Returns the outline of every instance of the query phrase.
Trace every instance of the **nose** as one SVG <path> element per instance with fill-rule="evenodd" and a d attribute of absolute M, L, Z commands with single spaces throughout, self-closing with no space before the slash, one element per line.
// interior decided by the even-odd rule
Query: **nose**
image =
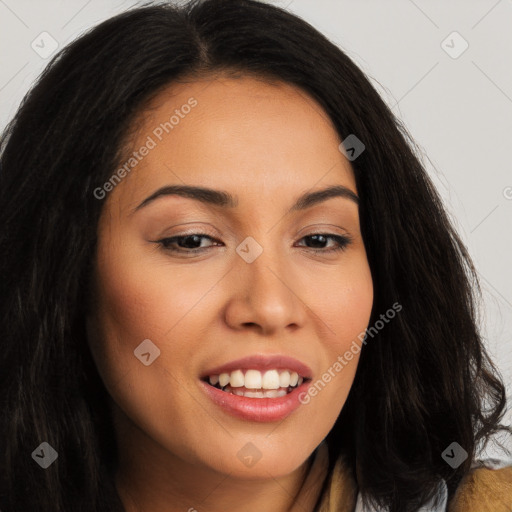
<path fill-rule="evenodd" d="M 231 276 L 230 288 L 232 291 L 225 308 L 225 321 L 233 330 L 253 330 L 263 335 L 283 334 L 287 331 L 294 331 L 303 325 L 306 317 L 306 306 L 300 298 L 300 291 L 297 287 L 298 280 L 293 278 L 293 270 L 282 257 L 280 262 L 277 255 L 271 255 L 269 250 L 265 250 L 252 263 L 248 263 L 242 259 L 237 260 Z"/>

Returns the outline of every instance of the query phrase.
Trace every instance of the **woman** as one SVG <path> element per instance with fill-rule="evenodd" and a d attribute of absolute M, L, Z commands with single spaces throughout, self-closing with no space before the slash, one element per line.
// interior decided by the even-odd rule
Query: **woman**
<path fill-rule="evenodd" d="M 8 127 L 3 138 L 0 176 L 2 353 L 0 379 L 2 393 L 0 510 L 4 511 L 153 511 L 242 509 L 246 511 L 507 510 L 512 500 L 512 470 L 508 453 L 490 462 L 481 450 L 494 434 L 510 431 L 499 425 L 506 404 L 504 387 L 482 344 L 475 313 L 476 272 L 405 132 L 363 74 L 345 54 L 304 21 L 276 7 L 251 0 L 205 0 L 178 8 L 170 5 L 146 6 L 109 19 L 68 46 L 51 62 Z"/>

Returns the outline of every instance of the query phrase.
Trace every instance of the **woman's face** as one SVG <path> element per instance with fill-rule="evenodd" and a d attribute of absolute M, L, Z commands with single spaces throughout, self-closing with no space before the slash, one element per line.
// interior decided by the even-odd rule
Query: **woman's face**
<path fill-rule="evenodd" d="M 358 194 L 350 164 L 338 148 L 341 141 L 322 108 L 302 91 L 290 85 L 271 85 L 247 77 L 205 80 L 173 85 L 155 99 L 133 141 L 133 159 L 125 166 L 126 176 L 109 192 L 99 224 L 94 315 L 88 324 L 90 345 L 101 376 L 113 401 L 118 438 L 133 461 L 145 458 L 151 467 L 175 464 L 200 471 L 213 471 L 245 479 L 287 475 L 299 467 L 330 431 L 347 398 L 357 368 L 359 353 L 335 372 L 334 367 L 368 325 L 373 301 L 372 279 L 361 235 L 357 202 L 343 194 L 293 206 L 300 196 L 338 185 Z M 310 368 L 310 387 L 330 372 L 309 402 L 272 417 L 272 399 L 286 402 L 289 398 L 239 398 L 229 393 L 233 409 L 227 409 L 211 398 L 212 388 L 202 379 L 218 367 L 247 356 L 287 356 Z M 220 193 L 202 194 L 202 199 L 166 194 L 144 201 L 164 186 L 204 187 L 232 195 L 234 204 L 209 201 Z M 270 361 L 265 369 L 293 370 L 293 362 Z M 260 366 L 253 363 L 239 367 L 242 375 Z M 238 409 L 241 401 L 251 401 L 245 414 Z M 204 236 L 169 240 L 174 237 L 194 234 Z M 212 390 L 216 396 L 227 397 L 226 391 Z M 351 238 L 345 248 L 338 237 Z M 255 403 L 261 408 L 261 416 L 255 415 Z M 244 383 L 261 388 L 247 377 Z"/>

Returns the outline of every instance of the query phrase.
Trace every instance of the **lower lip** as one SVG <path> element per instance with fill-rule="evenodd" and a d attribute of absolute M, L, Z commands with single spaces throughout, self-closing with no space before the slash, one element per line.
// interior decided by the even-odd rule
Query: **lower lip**
<path fill-rule="evenodd" d="M 278 398 L 253 398 L 235 395 L 231 393 L 225 392 L 202 381 L 200 381 L 204 390 L 211 399 L 225 411 L 234 416 L 248 421 L 263 422 L 269 422 L 282 420 L 288 416 L 302 404 L 299 399 L 302 393 L 307 391 L 310 381 L 306 381 L 286 395 Z"/>

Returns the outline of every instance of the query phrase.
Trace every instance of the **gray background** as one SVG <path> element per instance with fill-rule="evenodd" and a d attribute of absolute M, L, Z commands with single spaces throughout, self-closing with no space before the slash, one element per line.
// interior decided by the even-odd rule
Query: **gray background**
<path fill-rule="evenodd" d="M 489 350 L 501 371 L 512 398 L 512 166 L 509 152 L 512 144 L 512 0 L 437 0 L 365 0 L 273 0 L 274 4 L 284 7 L 304 18 L 342 48 L 359 65 L 404 124 L 421 148 L 420 156 L 440 192 L 462 238 L 468 247 L 479 272 L 484 296 L 482 327 Z M 133 1 L 67 0 L 0 0 L 0 128 L 14 115 L 22 98 L 49 60 L 36 53 L 31 44 L 49 52 L 51 41 L 41 32 L 48 32 L 61 48 L 97 23 L 138 3 Z M 512 424 L 512 412 L 509 408 L 505 422 Z"/>

